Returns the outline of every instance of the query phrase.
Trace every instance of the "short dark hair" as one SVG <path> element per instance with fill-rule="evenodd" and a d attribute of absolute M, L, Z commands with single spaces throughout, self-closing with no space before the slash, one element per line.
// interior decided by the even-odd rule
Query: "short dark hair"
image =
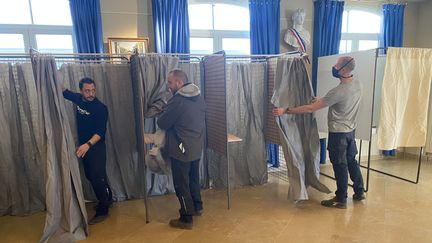
<path fill-rule="evenodd" d="M 169 74 L 171 74 L 177 79 L 181 80 L 184 84 L 189 83 L 187 75 L 183 70 L 177 69 L 175 69 L 169 72 Z"/>
<path fill-rule="evenodd" d="M 79 89 L 82 90 L 84 83 L 87 84 L 94 84 L 92 85 L 96 86 L 95 81 L 90 78 L 86 77 L 82 79 L 79 82 Z"/>

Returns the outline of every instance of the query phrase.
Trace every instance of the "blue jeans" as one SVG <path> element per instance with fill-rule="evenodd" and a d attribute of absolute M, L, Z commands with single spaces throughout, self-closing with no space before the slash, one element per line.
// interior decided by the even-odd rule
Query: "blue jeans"
<path fill-rule="evenodd" d="M 331 163 L 332 163 L 337 186 L 336 197 L 338 202 L 345 203 L 347 199 L 348 179 L 348 171 L 353 184 L 354 192 L 357 194 L 362 194 L 364 191 L 363 179 L 361 174 L 360 167 L 355 157 L 358 153 L 355 140 L 355 130 L 348 133 L 329 133 L 328 144 L 328 149 Z"/>

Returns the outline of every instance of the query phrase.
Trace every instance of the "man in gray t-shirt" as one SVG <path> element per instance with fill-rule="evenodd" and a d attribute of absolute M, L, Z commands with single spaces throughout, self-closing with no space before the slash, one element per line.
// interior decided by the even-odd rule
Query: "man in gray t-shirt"
<path fill-rule="evenodd" d="M 340 84 L 331 90 L 321 99 L 315 98 L 311 104 L 304 105 L 292 108 L 286 107 L 278 107 L 273 110 L 273 116 L 280 116 L 286 113 L 291 114 L 295 114 L 310 113 L 328 106 L 328 128 L 329 126 L 328 148 L 331 162 L 333 166 L 337 187 L 336 196 L 331 199 L 322 201 L 321 204 L 327 207 L 332 207 L 346 209 L 348 182 L 348 172 L 353 183 L 354 193 L 353 200 L 358 201 L 365 200 L 363 180 L 359 166 L 355 158 L 357 153 L 357 148 L 355 140 L 355 130 L 357 126 L 356 120 L 361 100 L 361 85 L 359 81 L 353 78 L 352 72 L 355 67 L 355 62 L 353 58 L 348 56 L 339 57 L 332 69 L 332 73 L 334 77 L 340 79 Z"/>
<path fill-rule="evenodd" d="M 357 79 L 352 79 L 352 81 L 346 83 L 342 82 L 337 86 L 329 91 L 321 100 L 329 107 L 328 112 L 328 127 L 329 131 L 334 133 L 341 132 L 345 133 L 353 131 L 357 126 L 356 120 L 359 108 L 361 97 L 361 84 Z"/>

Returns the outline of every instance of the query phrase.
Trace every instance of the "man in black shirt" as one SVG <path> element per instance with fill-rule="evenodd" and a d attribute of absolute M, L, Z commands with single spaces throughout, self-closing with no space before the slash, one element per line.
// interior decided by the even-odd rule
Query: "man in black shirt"
<path fill-rule="evenodd" d="M 94 81 L 89 78 L 83 78 L 79 83 L 80 93 L 75 93 L 67 89 L 63 89 L 63 94 L 64 98 L 73 102 L 76 106 L 76 113 L 78 136 L 80 146 L 78 148 L 76 152 L 77 157 L 82 159 L 86 178 L 90 181 L 97 198 L 99 202 L 96 208 L 96 214 L 89 222 L 89 224 L 94 224 L 104 221 L 108 215 L 108 210 L 112 201 L 112 193 L 107 180 L 106 169 L 106 154 L 105 135 L 108 116 L 108 111 L 106 106 L 96 98 L 96 89 Z"/>

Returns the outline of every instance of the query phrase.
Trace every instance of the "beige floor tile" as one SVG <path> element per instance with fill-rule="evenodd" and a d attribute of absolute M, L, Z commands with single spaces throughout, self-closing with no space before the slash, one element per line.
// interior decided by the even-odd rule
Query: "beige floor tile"
<path fill-rule="evenodd" d="M 168 227 L 169 220 L 177 217 L 178 201 L 174 195 L 152 197 L 149 201 L 151 223 L 145 224 L 145 210 L 143 200 L 137 200 L 115 203 L 110 212 L 110 217 L 101 224 L 90 226 L 90 236 L 82 242 L 211 242 L 219 243 L 234 242 L 323 242 L 335 243 L 358 242 L 386 243 L 401 242 L 432 242 L 432 162 L 424 161 L 419 185 L 395 179 L 375 172 L 371 172 L 370 187 L 365 201 L 355 203 L 349 198 L 346 210 L 321 207 L 320 201 L 332 197 L 334 193 L 327 195 L 309 188 L 310 200 L 293 203 L 287 200 L 288 183 L 272 177 L 266 185 L 261 186 L 237 188 L 233 190 L 232 207 L 227 211 L 226 191 L 210 190 L 202 191 L 205 210 L 201 217 L 194 217 L 194 230 L 179 230 Z M 44 225 L 44 212 L 25 217 L 4 216 L 0 218 L 0 242 L 37 242 L 41 236 Z M 400 160 L 394 161 L 387 159 L 373 162 L 371 167 L 414 180 L 417 169 L 415 160 Z M 334 191 L 336 183 L 331 179 L 322 176 L 321 181 Z M 324 165 L 321 170 L 332 176 L 331 165 Z M 93 216 L 92 204 L 88 204 L 89 217 Z M 366 169 L 361 170 L 366 182 Z M 350 187 L 349 197 L 353 194 Z"/>

